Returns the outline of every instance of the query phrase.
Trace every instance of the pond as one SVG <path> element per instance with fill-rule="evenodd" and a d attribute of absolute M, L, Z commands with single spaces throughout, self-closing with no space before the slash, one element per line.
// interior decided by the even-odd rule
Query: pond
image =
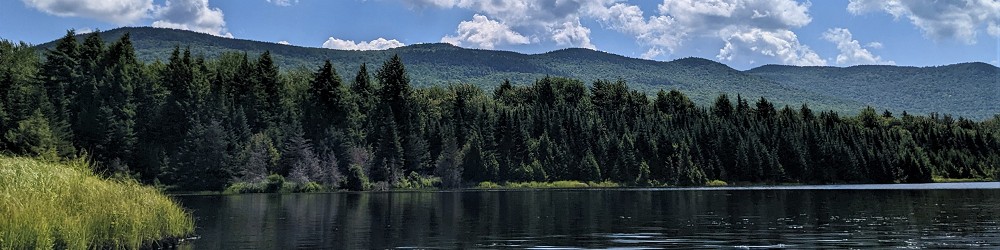
<path fill-rule="evenodd" d="M 200 249 L 274 249 L 319 248 L 375 249 L 394 248 L 652 248 L 887 248 L 904 247 L 1000 249 L 1000 182 L 900 185 L 843 185 L 733 188 L 543 190 L 403 192 L 370 192 L 310 194 L 266 194 L 195 196 L 177 196 L 178 200 L 195 214 L 198 238 L 184 243 L 181 248 Z"/>

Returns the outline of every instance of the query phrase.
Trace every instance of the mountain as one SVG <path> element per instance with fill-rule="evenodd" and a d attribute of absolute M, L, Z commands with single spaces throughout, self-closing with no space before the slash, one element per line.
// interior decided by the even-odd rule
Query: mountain
<path fill-rule="evenodd" d="M 976 119 L 988 118 L 1000 112 L 1000 68 L 984 63 L 962 63 L 950 65 L 933 67 L 910 67 L 875 65 L 867 65 L 847 67 L 805 67 L 778 65 L 766 65 L 746 71 L 746 73 L 767 78 L 788 87 L 809 90 L 819 94 L 852 100 L 875 107 L 892 110 L 896 112 L 904 111 L 924 114 L 933 112 L 944 113 Z"/>
<path fill-rule="evenodd" d="M 916 113 L 941 112 L 979 118 L 988 117 L 997 113 L 996 82 L 981 81 L 991 75 L 981 75 L 998 70 L 991 65 L 973 64 L 982 71 L 977 74 L 974 70 L 954 71 L 965 67 L 919 68 L 887 66 L 862 66 L 845 68 L 825 67 L 764 66 L 748 71 L 739 71 L 717 62 L 699 58 L 686 58 L 666 62 L 631 58 L 604 52 L 577 48 L 565 49 L 539 54 L 524 54 L 512 52 L 460 48 L 449 44 L 418 44 L 378 51 L 351 51 L 283 45 L 275 43 L 226 38 L 182 30 L 144 27 L 126 27 L 100 32 L 100 36 L 110 42 L 129 32 L 139 58 L 147 61 L 166 60 L 175 46 L 188 47 L 195 53 L 211 58 L 229 51 L 245 52 L 253 57 L 268 50 L 283 69 L 301 69 L 313 70 L 325 60 L 331 60 L 342 76 L 351 76 L 362 62 L 376 67 L 396 53 L 402 57 L 414 85 L 425 86 L 458 83 L 470 83 L 489 89 L 507 79 L 517 84 L 529 84 L 541 77 L 550 76 L 570 77 L 589 82 L 600 79 L 625 80 L 631 87 L 651 93 L 660 89 L 679 89 L 701 104 L 710 104 L 719 93 L 739 94 L 752 101 L 762 96 L 778 104 L 799 105 L 804 102 L 816 109 L 826 109 L 854 113 L 868 104 L 880 109 L 905 110 Z M 902 88 L 887 81 L 872 81 L 879 79 L 910 79 L 912 84 L 937 87 Z M 851 81 L 838 78 L 836 74 L 857 74 Z M 54 46 L 54 41 L 37 46 L 45 49 Z M 956 79 L 963 79 L 963 83 L 943 84 Z M 949 93 L 949 99 L 934 94 Z M 984 91 L 992 83 L 994 92 Z M 948 91 L 937 91 L 950 86 L 955 88 Z M 992 105 L 972 102 L 992 101 Z M 994 99 L 983 99 L 991 94 Z M 965 89 L 966 85 L 979 87 Z M 914 75 L 927 76 L 918 79 Z M 893 93 L 889 90 L 906 91 Z"/>

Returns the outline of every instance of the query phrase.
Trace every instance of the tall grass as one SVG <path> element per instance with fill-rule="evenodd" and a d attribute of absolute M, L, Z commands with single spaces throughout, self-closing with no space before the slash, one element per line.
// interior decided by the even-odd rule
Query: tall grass
<path fill-rule="evenodd" d="M 106 179 L 93 175 L 86 162 L 81 160 L 64 163 L 53 163 L 27 158 L 0 156 L 0 249 L 92 249 L 96 248 L 125 249 L 134 249 L 155 244 L 164 240 L 190 235 L 193 231 L 193 218 L 172 200 L 157 190 L 128 179 Z"/>

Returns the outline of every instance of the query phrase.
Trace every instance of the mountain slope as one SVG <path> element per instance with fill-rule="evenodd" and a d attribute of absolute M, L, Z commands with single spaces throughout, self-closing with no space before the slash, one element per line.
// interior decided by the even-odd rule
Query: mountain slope
<path fill-rule="evenodd" d="M 997 112 L 995 105 L 987 108 L 970 103 L 998 93 L 987 91 L 978 73 L 960 73 L 968 76 L 966 82 L 980 81 L 967 91 L 950 92 L 951 98 L 938 98 L 934 93 L 946 93 L 939 88 L 903 88 L 876 80 L 884 78 L 897 79 L 926 74 L 927 78 L 909 78 L 923 85 L 945 87 L 940 82 L 954 79 L 935 76 L 950 76 L 952 67 L 935 71 L 930 69 L 887 66 L 863 66 L 847 68 L 819 67 L 767 66 L 747 71 L 739 71 L 717 62 L 699 58 L 688 58 L 665 62 L 638 59 L 587 49 L 566 49 L 532 55 L 510 52 L 459 48 L 448 44 L 419 44 L 378 51 L 348 51 L 283 45 L 274 43 L 225 38 L 182 30 L 141 27 L 125 27 L 102 32 L 100 36 L 109 42 L 129 32 L 139 58 L 146 61 L 165 60 L 175 46 L 190 47 L 193 53 L 211 58 L 228 51 L 246 52 L 253 57 L 268 50 L 283 69 L 303 68 L 312 70 L 324 60 L 330 60 L 343 77 L 352 76 L 361 63 L 367 63 L 373 69 L 396 53 L 402 57 L 415 85 L 424 86 L 457 83 L 470 83 L 490 89 L 507 78 L 517 84 L 528 84 L 544 76 L 570 77 L 589 82 L 599 79 L 625 80 L 634 88 L 650 92 L 661 89 L 676 89 L 686 92 L 694 101 L 708 105 L 719 93 L 740 94 L 751 100 L 763 96 L 779 104 L 799 105 L 804 102 L 815 108 L 851 112 L 855 112 L 867 104 L 882 108 L 920 113 L 934 112 L 954 113 L 968 117 L 988 117 Z M 837 74 L 854 74 L 873 77 L 857 77 L 842 81 Z M 988 73 L 997 67 L 974 66 Z M 889 93 L 872 89 L 902 90 L 907 92 Z M 38 46 L 47 49 L 55 44 L 49 42 Z M 965 83 L 951 86 L 967 88 Z"/>
<path fill-rule="evenodd" d="M 766 65 L 745 72 L 767 78 L 792 88 L 805 89 L 818 93 L 857 101 L 866 104 L 891 110 L 918 113 L 942 112 L 976 119 L 987 118 L 1000 112 L 1000 68 L 984 63 L 963 63 L 951 65 L 934 67 L 909 67 L 874 65 L 855 66 L 843 68 L 831 67 L 803 67 L 776 65 Z"/>

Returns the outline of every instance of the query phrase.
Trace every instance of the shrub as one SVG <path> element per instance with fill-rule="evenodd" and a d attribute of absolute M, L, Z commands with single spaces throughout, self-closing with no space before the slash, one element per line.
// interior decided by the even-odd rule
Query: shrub
<path fill-rule="evenodd" d="M 276 174 L 271 174 L 266 178 L 265 183 L 265 187 L 264 191 L 267 192 L 277 192 L 285 188 L 285 180 L 283 176 Z"/>
<path fill-rule="evenodd" d="M 708 182 L 705 184 L 708 186 L 727 186 L 728 184 L 727 182 L 720 180 L 712 180 Z"/>
<path fill-rule="evenodd" d="M 302 184 L 298 185 L 295 191 L 298 192 L 308 193 L 311 192 L 321 192 L 326 190 L 323 186 L 316 182 L 309 182 Z"/>
<path fill-rule="evenodd" d="M 348 171 L 345 186 L 347 189 L 357 191 L 362 191 L 370 189 L 371 184 L 364 170 L 361 165 L 357 164 L 351 164 L 348 169 Z"/>
<path fill-rule="evenodd" d="M 419 174 L 415 172 L 411 172 L 408 176 L 400 181 L 395 187 L 399 189 L 428 189 L 442 186 L 442 178 L 433 176 L 427 176 Z"/>
<path fill-rule="evenodd" d="M 484 181 L 477 184 L 476 188 L 485 189 L 496 189 L 501 188 L 501 186 L 495 183 L 488 181 Z"/>

